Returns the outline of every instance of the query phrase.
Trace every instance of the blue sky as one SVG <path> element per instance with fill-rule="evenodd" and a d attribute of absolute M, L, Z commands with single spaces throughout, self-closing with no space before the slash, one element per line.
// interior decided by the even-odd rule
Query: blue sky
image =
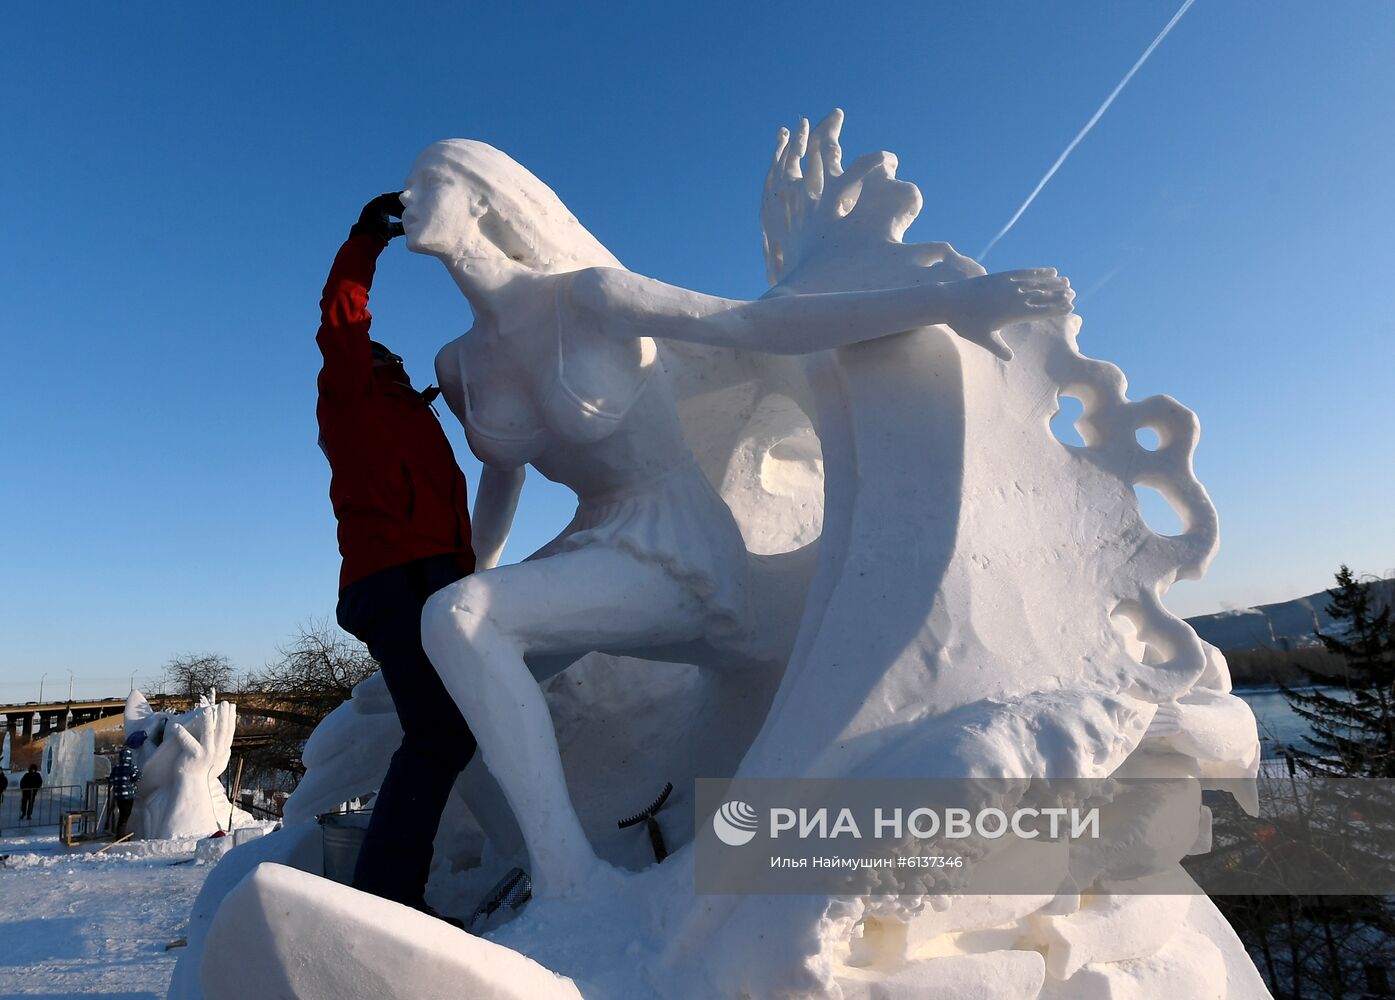
<path fill-rule="evenodd" d="M 1176 2 L 817 3 L 472 4 L 7 5 L 0 17 L 7 55 L 0 63 L 0 183 L 9 203 L 0 254 L 0 326 L 10 374 L 1 397 L 0 700 L 34 698 L 44 672 L 49 689 L 118 694 L 183 650 L 222 650 L 241 668 L 259 667 L 302 620 L 333 613 L 337 565 L 326 465 L 314 445 L 315 306 L 329 261 L 364 200 L 399 185 L 419 148 L 450 135 L 486 139 L 532 168 L 631 269 L 708 292 L 752 298 L 764 289 L 757 198 L 777 126 L 843 106 L 847 154 L 889 147 L 927 202 L 911 235 L 978 253 L 1176 9 Z M 1327 3 L 1198 1 L 987 262 L 992 269 L 1053 264 L 1081 290 L 1082 349 L 1123 367 L 1135 398 L 1165 391 L 1199 412 L 1204 430 L 1196 466 L 1222 513 L 1222 551 L 1206 581 L 1174 588 L 1169 604 L 1184 615 L 1298 595 L 1325 585 L 1339 561 L 1373 573 L 1395 568 L 1392 290 L 1395 154 L 1395 6 L 1381 0 Z M 469 326 L 469 315 L 442 267 L 394 244 L 379 267 L 374 326 L 424 383 L 436 348 Z M 568 520 L 568 498 L 531 476 L 510 557 L 524 555 Z M 475 468 L 454 426 L 451 437 L 472 482 Z"/>

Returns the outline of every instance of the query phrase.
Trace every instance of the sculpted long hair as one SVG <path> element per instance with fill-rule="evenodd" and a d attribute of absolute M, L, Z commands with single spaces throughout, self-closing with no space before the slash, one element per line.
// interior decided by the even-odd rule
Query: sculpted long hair
<path fill-rule="evenodd" d="M 437 142 L 422 152 L 417 165 L 431 163 L 460 177 L 472 195 L 471 211 L 479 231 L 467 235 L 462 249 L 464 258 L 509 259 L 540 273 L 562 273 L 593 266 L 620 267 L 624 266 L 582 225 L 548 186 L 502 151 L 478 140 L 453 139 Z"/>

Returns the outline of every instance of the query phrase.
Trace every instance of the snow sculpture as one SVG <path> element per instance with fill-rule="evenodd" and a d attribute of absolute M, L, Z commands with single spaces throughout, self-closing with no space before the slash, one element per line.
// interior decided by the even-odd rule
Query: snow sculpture
<path fill-rule="evenodd" d="M 742 303 L 680 289 L 627 271 L 564 209 L 553 193 L 506 156 L 484 143 L 459 140 L 435 144 L 421 155 L 402 194 L 409 249 L 439 257 L 469 300 L 477 320 L 470 332 L 441 351 L 436 366 L 444 394 L 491 478 L 518 477 L 526 464 L 577 492 L 578 514 L 560 537 L 528 561 L 466 578 L 433 596 L 423 614 L 423 643 L 479 741 L 483 760 L 503 787 L 527 841 L 535 895 L 565 895 L 601 871 L 570 802 L 547 706 L 525 659 L 542 655 L 572 661 L 592 650 L 620 652 L 686 644 L 685 661 L 718 664 L 731 652 L 757 662 L 769 653 L 760 599 L 777 581 L 759 581 L 731 512 L 701 470 L 686 440 L 656 341 L 789 355 L 811 354 L 935 323 L 951 323 L 961 334 L 993 347 L 992 332 L 1011 323 L 1069 311 L 1069 284 L 1048 269 L 992 275 L 925 275 L 946 253 L 940 248 L 909 247 L 917 255 L 892 291 L 836 290 L 824 295 L 788 294 Z M 485 549 L 507 532 L 518 490 L 490 490 L 484 483 L 480 497 L 505 499 L 477 515 Z"/>
<path fill-rule="evenodd" d="M 62 732 L 55 732 L 43 742 L 43 763 L 39 770 L 46 788 L 64 788 L 68 799 L 76 799 L 81 802 L 86 790 L 86 782 L 92 781 L 93 753 L 96 744 L 91 729 L 68 729 Z"/>
<path fill-rule="evenodd" d="M 231 828 L 236 820 L 251 820 L 242 810 L 234 811 L 220 780 L 229 762 L 237 715 L 236 704 L 216 701 L 215 691 L 201 697 L 197 706 L 184 713 L 155 712 L 140 691 L 131 692 L 124 713 L 124 730 L 128 739 L 137 732 L 145 732 L 146 740 L 136 749 L 136 762 L 142 773 L 133 814 L 133 829 L 144 839 L 203 837 Z"/>
<path fill-rule="evenodd" d="M 486 799 L 456 800 L 442 825 L 431 893 L 438 908 L 464 913 L 508 863 L 531 863 L 539 896 L 490 939 L 570 979 L 585 997 L 1267 997 L 1240 943 L 1205 896 L 1159 894 L 1187 885 L 1177 861 L 1206 842 L 1200 787 L 1254 774 L 1259 758 L 1253 716 L 1231 693 L 1225 661 L 1161 604 L 1172 582 L 1202 573 L 1217 547 L 1216 514 L 1191 469 L 1196 417 L 1166 396 L 1130 402 L 1119 370 L 1079 354 L 1066 284 L 1047 271 L 992 275 L 945 244 L 902 242 L 922 200 L 884 152 L 841 165 L 840 112 L 780 137 L 761 206 L 771 292 L 755 304 L 714 299 L 628 273 L 540 181 L 499 151 L 473 141 L 436 144 L 419 158 L 403 194 L 409 247 L 441 259 L 471 303 L 477 327 L 438 355 L 438 378 L 486 472 L 476 524 L 477 547 L 491 567 L 504 541 L 525 462 L 579 493 L 578 515 L 560 538 L 526 563 L 480 572 L 434 598 L 424 615 L 424 638 L 522 826 L 526 856 L 487 832 L 501 826 Z M 741 777 L 1175 777 L 1196 823 L 1145 845 L 1154 874 L 1132 880 L 1109 850 L 1070 861 L 1075 886 L 1042 895 L 694 897 L 692 777 L 725 774 Z M 306 748 L 307 780 L 287 807 L 288 819 L 373 790 L 396 733 L 380 681 L 371 680 L 318 730 Z M 171 997 L 198 997 L 198 949 L 232 948 L 241 927 L 266 925 L 314 892 L 254 863 L 290 858 L 307 840 L 304 821 L 225 861 L 251 873 L 237 899 L 244 917 L 193 927 Z M 614 824 L 667 782 L 677 787 L 659 819 L 673 854 L 660 865 Z M 324 928 L 299 921 L 261 953 L 303 977 L 324 944 Z M 357 919 L 324 890 L 344 952 L 387 939 L 383 919 Z M 1142 521 L 1134 487 L 1157 488 L 1181 513 L 1183 533 L 1162 538 Z M 1063 394 L 1082 400 L 1081 448 L 1059 443 L 1049 429 Z M 488 982 L 485 955 L 461 955 L 463 983 Z M 405 972 L 397 995 L 432 995 L 433 983 Z M 1140 428 L 1157 432 L 1156 450 L 1138 444 Z M 208 998 L 220 997 L 219 976 L 204 975 Z M 573 995 L 562 981 L 538 995 Z"/>
<path fill-rule="evenodd" d="M 92 730 L 66 730 L 51 734 L 45 741 L 41 772 L 45 786 L 51 790 L 48 794 L 55 798 L 55 809 L 79 809 L 85 797 L 87 783 L 93 780 L 95 761 L 95 739 Z"/>

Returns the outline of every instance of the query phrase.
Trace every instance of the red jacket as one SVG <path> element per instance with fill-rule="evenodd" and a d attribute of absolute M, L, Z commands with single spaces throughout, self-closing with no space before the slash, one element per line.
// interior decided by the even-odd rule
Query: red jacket
<path fill-rule="evenodd" d="M 338 524 L 339 547 L 343 558 L 339 589 L 374 572 L 432 555 L 457 553 L 466 572 L 473 568 L 466 482 L 433 409 L 416 391 L 395 382 L 388 370 L 374 367 L 369 335 L 371 319 L 367 304 L 377 259 L 385 244 L 371 235 L 351 236 L 338 251 L 321 299 L 322 322 L 316 338 L 323 356 L 317 413 L 322 443 L 332 469 L 330 495 Z"/>

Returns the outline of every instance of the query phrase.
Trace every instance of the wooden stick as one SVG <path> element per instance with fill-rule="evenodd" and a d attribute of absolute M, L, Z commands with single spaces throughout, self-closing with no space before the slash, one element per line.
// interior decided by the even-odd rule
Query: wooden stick
<path fill-rule="evenodd" d="M 100 854 L 121 843 L 134 837 L 134 831 L 126 834 L 119 839 L 101 848 L 93 853 Z"/>
<path fill-rule="evenodd" d="M 236 798 L 240 791 L 240 785 L 243 768 L 244 758 L 240 756 L 238 762 L 236 774 L 230 799 L 230 809 L 229 820 L 227 826 L 228 831 L 232 830 L 233 817 L 236 809 Z"/>

